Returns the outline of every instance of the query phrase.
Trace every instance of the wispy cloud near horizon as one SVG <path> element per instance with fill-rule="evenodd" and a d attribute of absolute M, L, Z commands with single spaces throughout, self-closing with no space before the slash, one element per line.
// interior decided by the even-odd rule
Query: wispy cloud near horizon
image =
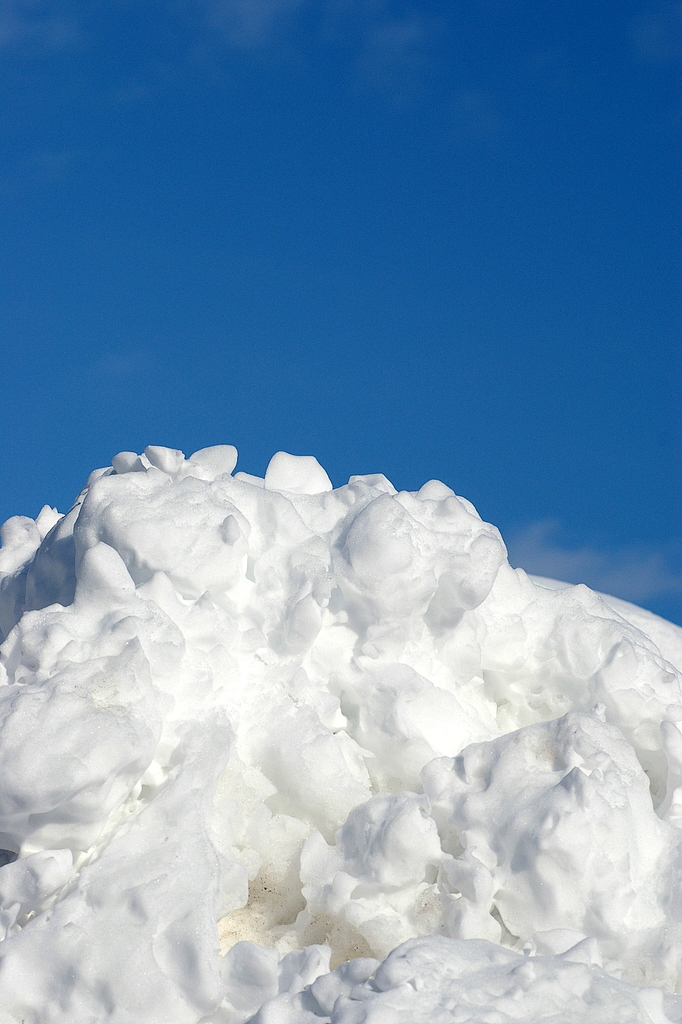
<path fill-rule="evenodd" d="M 660 549 L 646 546 L 630 546 L 601 551 L 589 546 L 573 548 L 561 541 L 561 523 L 553 518 L 535 522 L 505 538 L 511 564 L 522 568 L 531 574 L 543 576 L 574 584 L 585 583 L 592 589 L 635 603 L 641 603 L 655 598 L 682 595 L 682 540 Z"/>

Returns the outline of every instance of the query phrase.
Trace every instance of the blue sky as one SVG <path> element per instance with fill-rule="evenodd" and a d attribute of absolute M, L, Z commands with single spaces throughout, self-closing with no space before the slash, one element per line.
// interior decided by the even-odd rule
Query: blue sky
<path fill-rule="evenodd" d="M 0 10 L 0 398 L 0 517 L 36 513 L 45 502 L 65 511 L 92 468 L 108 464 L 115 452 L 155 443 L 190 451 L 214 443 L 236 444 L 241 468 L 260 475 L 276 449 L 317 456 L 337 485 L 355 473 L 383 471 L 399 488 L 415 488 L 433 476 L 444 480 L 501 529 L 517 564 L 612 591 L 682 623 L 682 537 L 680 487 L 680 206 L 682 7 L 679 3 L 475 0 L 464 3 L 382 0 L 5 0 Z"/>

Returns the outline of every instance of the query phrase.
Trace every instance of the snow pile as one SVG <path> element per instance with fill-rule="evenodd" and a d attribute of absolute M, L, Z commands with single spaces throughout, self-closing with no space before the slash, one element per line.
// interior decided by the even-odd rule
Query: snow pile
<path fill-rule="evenodd" d="M 45 507 L 35 521 L 18 516 L 3 525 L 0 563 L 0 848 L 0 1022 L 150 1024 L 413 1024 L 443 1022 L 660 1024 L 682 1017 L 682 790 L 682 629 L 580 587 L 556 589 L 509 567 L 500 534 L 441 482 L 429 481 L 417 493 L 399 492 L 381 475 L 354 478 L 336 490 L 316 460 L 277 453 L 263 479 L 235 473 L 236 449 L 221 445 L 191 455 L 158 447 L 116 456 L 110 469 L 96 471 L 67 516 Z"/>

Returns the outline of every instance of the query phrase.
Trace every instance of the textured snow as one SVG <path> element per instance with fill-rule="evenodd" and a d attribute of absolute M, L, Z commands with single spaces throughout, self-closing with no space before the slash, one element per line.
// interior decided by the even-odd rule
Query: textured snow
<path fill-rule="evenodd" d="M 682 630 L 630 604 L 510 568 L 499 532 L 442 482 L 429 481 L 417 492 L 398 492 L 382 475 L 355 477 L 336 490 L 315 458 L 276 453 L 263 479 L 236 472 L 235 448 L 216 445 L 193 455 L 152 445 L 141 455 L 124 451 L 93 475 L 66 516 L 46 506 L 35 520 L 16 516 L 3 525 L 0 555 L 0 896 L 0 1024 L 331 1024 L 504 1024 L 515 1021 L 563 1024 L 662 1024 L 682 1018 Z"/>

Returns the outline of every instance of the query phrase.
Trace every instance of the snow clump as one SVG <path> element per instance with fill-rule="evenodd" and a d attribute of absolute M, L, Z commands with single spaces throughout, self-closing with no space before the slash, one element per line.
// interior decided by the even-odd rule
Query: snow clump
<path fill-rule="evenodd" d="M 141 455 L 124 451 L 93 475 L 66 516 L 46 506 L 35 520 L 16 516 L 2 526 L 0 589 L 0 1024 L 443 1024 L 524 1021 L 575 1024 L 661 1024 L 682 1019 L 682 632 L 647 612 L 578 587 L 560 587 L 509 567 L 500 533 L 442 482 L 429 481 L 417 492 L 398 492 L 383 475 L 357 476 L 336 490 L 315 458 L 276 453 L 263 479 L 235 472 L 237 450 L 221 445 L 191 455 L 152 445 Z"/>

